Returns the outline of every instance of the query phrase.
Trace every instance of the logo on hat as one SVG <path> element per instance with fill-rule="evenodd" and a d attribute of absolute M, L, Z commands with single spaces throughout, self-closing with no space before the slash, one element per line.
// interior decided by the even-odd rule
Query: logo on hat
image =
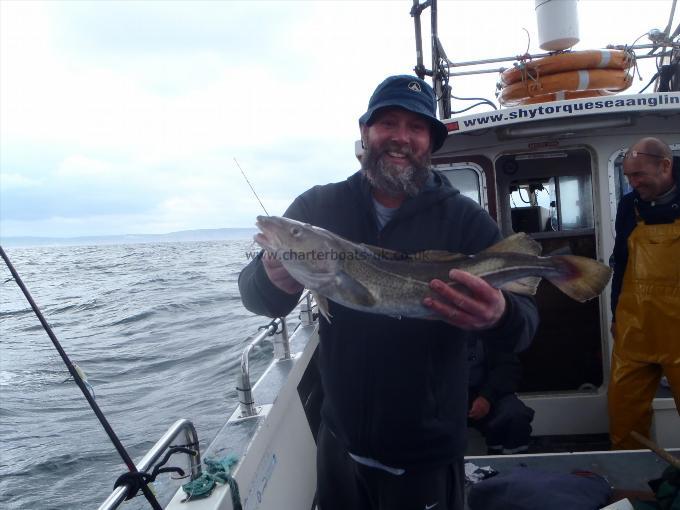
<path fill-rule="evenodd" d="M 408 88 L 412 91 L 417 92 L 421 92 L 422 90 L 421 86 L 418 82 L 414 81 L 412 81 L 408 84 Z"/>

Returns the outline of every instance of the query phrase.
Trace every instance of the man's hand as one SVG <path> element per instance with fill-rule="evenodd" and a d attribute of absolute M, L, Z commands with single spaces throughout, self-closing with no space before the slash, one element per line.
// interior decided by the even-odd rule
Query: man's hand
<path fill-rule="evenodd" d="M 491 404 L 486 398 L 482 396 L 478 396 L 473 402 L 470 410 L 468 414 L 468 418 L 475 420 L 479 420 L 485 417 L 489 412 L 491 408 Z"/>
<path fill-rule="evenodd" d="M 442 317 L 447 323 L 465 330 L 481 330 L 490 328 L 496 325 L 504 314 L 506 307 L 505 297 L 501 291 L 491 286 L 485 280 L 466 272 L 454 269 L 449 272 L 449 279 L 458 285 L 451 286 L 440 280 L 436 279 L 429 283 L 434 295 L 423 300 L 423 304 Z"/>
<path fill-rule="evenodd" d="M 292 277 L 279 260 L 270 251 L 265 250 L 262 256 L 262 262 L 266 273 L 273 285 L 285 292 L 289 294 L 295 294 L 301 291 L 304 287 Z"/>

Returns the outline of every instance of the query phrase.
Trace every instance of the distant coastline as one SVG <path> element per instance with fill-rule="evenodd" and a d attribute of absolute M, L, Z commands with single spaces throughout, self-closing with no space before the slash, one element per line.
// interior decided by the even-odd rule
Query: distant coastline
<path fill-rule="evenodd" d="M 231 240 L 251 239 L 258 230 L 254 228 L 221 228 L 217 229 L 204 229 L 180 231 L 163 234 L 138 234 L 95 236 L 63 237 L 14 236 L 0 237 L 0 244 L 4 247 L 28 247 L 51 246 L 76 246 L 118 244 L 156 243 L 167 242 L 185 242 Z"/>

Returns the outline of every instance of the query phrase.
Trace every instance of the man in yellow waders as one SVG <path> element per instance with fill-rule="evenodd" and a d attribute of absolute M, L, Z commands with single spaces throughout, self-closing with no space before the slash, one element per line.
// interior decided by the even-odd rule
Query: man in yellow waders
<path fill-rule="evenodd" d="M 612 327 L 614 342 L 608 397 L 611 442 L 614 449 L 635 449 L 643 447 L 629 435 L 634 430 L 649 438 L 652 415 L 652 402 L 663 374 L 668 378 L 677 409 L 680 409 L 680 191 L 678 187 L 680 170 L 677 163 L 673 169 L 673 155 L 667 144 L 657 138 L 641 138 L 624 156 L 623 171 L 634 191 L 624 196 L 619 203 L 616 220 L 616 238 L 613 256 L 614 272 L 612 283 L 612 309 L 614 316 Z"/>

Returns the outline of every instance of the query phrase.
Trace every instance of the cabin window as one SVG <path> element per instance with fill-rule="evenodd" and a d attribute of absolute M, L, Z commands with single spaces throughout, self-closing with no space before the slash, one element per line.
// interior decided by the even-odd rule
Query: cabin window
<path fill-rule="evenodd" d="M 614 165 L 615 170 L 614 175 L 614 186 L 615 190 L 616 200 L 618 202 L 622 196 L 632 191 L 632 188 L 628 182 L 628 181 L 623 173 L 623 156 L 625 153 L 625 149 L 615 158 Z"/>
<path fill-rule="evenodd" d="M 452 186 L 459 190 L 461 194 L 470 198 L 488 210 L 488 204 L 486 203 L 484 190 L 484 175 L 480 166 L 473 163 L 454 163 L 456 164 L 435 165 L 433 168 L 441 172 L 446 179 L 450 182 Z"/>
<path fill-rule="evenodd" d="M 518 180 L 510 182 L 510 200 L 512 225 L 514 232 L 551 232 L 590 228 L 594 227 L 592 195 L 592 185 L 590 173 L 579 175 L 565 175 L 542 178 L 534 178 L 527 180 Z"/>

